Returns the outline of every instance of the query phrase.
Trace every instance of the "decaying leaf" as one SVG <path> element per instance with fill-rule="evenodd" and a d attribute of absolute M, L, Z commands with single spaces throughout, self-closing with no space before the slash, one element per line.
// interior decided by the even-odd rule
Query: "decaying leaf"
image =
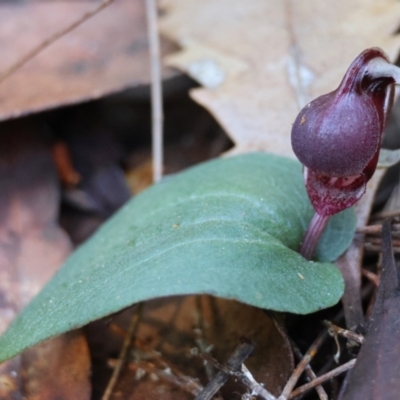
<path fill-rule="evenodd" d="M 0 302 L 1 330 L 4 330 L 10 321 L 37 293 L 50 278 L 70 252 L 71 245 L 66 235 L 56 224 L 60 197 L 56 173 L 51 158 L 49 148 L 45 143 L 43 126 L 33 120 L 19 121 L 3 123 L 0 130 L 0 163 Z M 52 400 L 56 397 L 72 400 L 78 398 L 87 400 L 90 396 L 89 373 L 90 368 L 88 348 L 82 333 L 76 332 L 73 334 L 59 337 L 30 350 L 19 358 L 11 360 L 1 366 L 0 385 L 0 397 L 5 399 L 18 398 L 23 395 L 32 400 Z"/>
<path fill-rule="evenodd" d="M 241 341 L 241 336 L 255 343 L 254 354 L 246 360 L 246 364 L 257 381 L 264 384 L 267 389 L 275 394 L 279 394 L 293 367 L 293 358 L 290 346 L 264 311 L 233 301 L 207 296 L 185 296 L 150 301 L 145 304 L 128 365 L 115 389 L 115 393 L 119 392 L 123 398 L 131 400 L 154 399 L 193 399 L 193 392 L 198 385 L 203 386 L 219 371 L 209 362 L 205 363 L 197 353 L 207 353 L 223 365 Z M 229 399 L 240 399 L 240 394 L 246 392 L 246 388 L 232 378 L 222 390 Z M 169 376 L 164 375 L 165 368 L 169 368 Z M 188 381 L 180 381 L 182 374 Z M 182 383 L 192 381 L 192 385 Z M 197 348 L 198 352 L 193 352 L 193 348 Z"/>
<path fill-rule="evenodd" d="M 150 83 L 149 62 L 145 6 L 143 1 L 118 0 L 96 15 L 54 43 L 4 81 L 0 86 L 0 120 L 59 106 L 97 98 L 124 89 Z M 98 3 L 93 1 L 79 2 L 28 2 L 1 2 L 0 7 L 0 74 L 53 34 L 68 26 L 89 11 L 93 10 Z M 173 45 L 164 41 L 161 46 L 164 54 L 173 50 Z M 170 69 L 163 69 L 163 77 L 171 77 L 174 72 Z"/>
<path fill-rule="evenodd" d="M 399 320 L 400 316 L 400 306 L 398 270 L 394 259 L 390 231 L 391 225 L 388 220 L 383 226 L 382 235 L 383 268 L 376 300 L 365 340 L 357 359 L 356 365 L 350 374 L 350 378 L 342 400 L 371 400 L 376 399 L 397 400 L 400 392 L 400 344 L 399 340 L 400 332 Z"/>
<path fill-rule="evenodd" d="M 206 330 L 205 331 L 205 339 L 207 343 L 214 344 L 213 356 L 219 360 L 225 361 L 238 344 L 238 335 L 254 341 L 256 346 L 254 357 L 250 357 L 245 363 L 258 383 L 262 383 L 269 392 L 279 396 L 294 366 L 293 354 L 287 338 L 279 331 L 271 318 L 265 314 L 265 311 L 255 308 L 250 308 L 246 305 L 231 301 L 208 298 L 204 308 Z"/>
<path fill-rule="evenodd" d="M 26 351 L 22 356 L 22 365 L 23 391 L 27 399 L 32 400 L 52 400 L 56 399 L 69 400 L 87 400 L 91 398 L 91 388 L 90 383 L 91 367 L 91 359 L 87 345 L 86 339 L 81 331 L 73 331 L 67 333 Z"/>

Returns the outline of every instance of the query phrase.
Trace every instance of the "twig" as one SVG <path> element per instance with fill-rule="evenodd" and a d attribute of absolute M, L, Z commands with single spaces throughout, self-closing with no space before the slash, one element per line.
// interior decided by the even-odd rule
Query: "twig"
<path fill-rule="evenodd" d="M 256 396 L 260 397 L 264 400 L 275 400 L 276 398 L 268 391 L 264 388 L 262 384 L 258 383 L 254 378 L 251 373 L 244 364 L 241 366 L 242 372 L 239 376 L 241 380 L 251 391 L 250 395 L 252 396 Z"/>
<path fill-rule="evenodd" d="M 131 362 L 127 365 L 129 369 L 137 372 L 142 371 L 150 374 L 154 374 L 158 377 L 162 379 L 175 385 L 185 391 L 195 396 L 203 390 L 203 386 L 195 379 L 189 376 L 185 375 L 181 372 L 176 369 L 166 365 L 164 369 L 160 369 L 156 367 L 153 363 L 147 362 Z"/>
<path fill-rule="evenodd" d="M 193 378 L 182 373 L 178 368 L 167 361 L 161 353 L 151 348 L 137 337 L 132 345 L 133 346 L 133 357 L 138 360 L 127 363 L 130 370 L 136 371 L 137 375 L 137 379 L 140 379 L 141 373 L 145 372 L 150 374 L 152 373 L 165 380 L 179 387 L 185 391 L 195 396 L 202 391 L 204 387 L 199 383 L 197 379 Z M 110 324 L 110 329 L 119 336 L 126 338 L 130 335 L 118 325 L 114 324 Z M 115 359 L 108 360 L 108 365 L 113 368 L 117 367 L 119 360 Z"/>
<path fill-rule="evenodd" d="M 317 384 L 316 389 L 316 390 L 320 399 L 321 400 L 328 400 L 328 396 L 326 392 L 322 386 Z M 293 351 L 300 361 L 303 357 L 303 355 L 298 347 L 296 343 L 291 340 L 291 344 Z M 308 364 L 305 368 L 305 372 L 310 380 L 316 379 L 316 375 L 310 365 Z"/>
<path fill-rule="evenodd" d="M 103 0 L 99 5 L 92 10 L 86 13 L 66 27 L 52 35 L 42 42 L 0 74 L 0 84 L 4 82 L 7 78 L 15 72 L 25 64 L 36 56 L 43 50 L 48 47 L 60 38 L 70 32 L 89 19 L 98 13 L 116 0 Z"/>
<path fill-rule="evenodd" d="M 400 215 L 400 210 L 392 210 L 388 211 L 385 211 L 377 213 L 371 216 L 371 218 L 372 220 L 383 219 L 399 217 Z"/>
<path fill-rule="evenodd" d="M 198 352 L 198 348 L 194 348 L 191 352 L 192 355 L 197 356 L 208 363 L 212 365 L 217 369 L 226 373 L 227 374 L 232 375 L 237 373 L 237 371 L 233 370 L 233 369 L 226 365 L 222 364 L 219 362 L 209 354 L 204 352 Z"/>
<path fill-rule="evenodd" d="M 318 336 L 307 351 L 302 359 L 298 364 L 292 374 L 285 386 L 281 394 L 277 400 L 287 400 L 289 397 L 293 389 L 304 370 L 311 360 L 314 357 L 318 350 L 325 340 L 328 334 L 327 329 L 324 329 Z"/>
<path fill-rule="evenodd" d="M 381 245 L 377 245 L 370 243 L 366 242 L 364 245 L 364 247 L 365 251 L 373 253 L 381 253 L 382 250 Z M 399 254 L 400 252 L 400 247 L 393 247 L 393 251 L 395 254 Z"/>
<path fill-rule="evenodd" d="M 275 396 L 274 396 L 259 383 L 255 380 L 251 373 L 245 365 L 244 362 L 241 366 L 241 371 L 234 370 L 228 366 L 220 363 L 210 355 L 206 353 L 195 353 L 193 352 L 191 353 L 197 355 L 221 371 L 240 380 L 246 386 L 251 390 L 251 396 L 258 396 L 265 400 L 276 400 Z"/>
<path fill-rule="evenodd" d="M 364 233 L 368 235 L 378 235 L 380 236 L 382 232 L 382 225 L 380 224 L 378 225 L 368 225 L 357 228 L 356 232 L 359 233 Z M 400 232 L 400 224 L 396 223 L 392 223 L 392 237 L 393 235 L 397 236 Z"/>
<path fill-rule="evenodd" d="M 55 166 L 58 173 L 59 178 L 62 184 L 68 187 L 76 187 L 81 180 L 81 176 L 75 169 L 72 162 L 72 158 L 68 147 L 66 143 L 62 141 L 58 141 L 52 145 L 51 151 Z"/>
<path fill-rule="evenodd" d="M 132 354 L 135 361 L 129 362 L 128 367 L 129 369 L 137 372 L 137 379 L 140 379 L 141 373 L 146 372 L 150 374 L 154 374 L 163 379 L 173 384 L 194 395 L 198 395 L 204 387 L 196 379 L 186 375 L 182 372 L 174 365 L 169 362 L 160 352 L 150 348 L 148 348 L 149 346 L 138 338 L 136 338 L 133 345 Z M 113 330 L 118 334 L 122 334 L 125 338 L 129 335 L 118 327 L 117 326 L 113 326 Z M 114 367 L 117 365 L 118 360 L 109 360 L 108 364 Z"/>
<path fill-rule="evenodd" d="M 325 320 L 324 323 L 325 325 L 328 329 L 328 333 L 332 334 L 331 333 L 331 332 L 353 341 L 361 345 L 364 341 L 364 336 L 361 335 L 349 330 L 344 329 L 336 325 L 329 321 Z"/>
<path fill-rule="evenodd" d="M 157 10 L 155 0 L 146 0 L 147 17 L 148 25 L 148 32 L 150 51 L 151 81 L 151 93 L 152 115 L 152 143 L 153 165 L 153 181 L 157 182 L 161 180 L 163 171 L 163 130 L 162 89 L 161 80 L 160 49 L 157 25 Z"/>
<path fill-rule="evenodd" d="M 310 382 L 299 387 L 291 393 L 288 399 L 292 399 L 302 394 L 318 385 L 320 385 L 326 381 L 354 367 L 355 363 L 356 363 L 356 359 L 352 359 L 352 360 L 321 376 L 315 379 Z"/>
<path fill-rule="evenodd" d="M 379 287 L 379 279 L 378 275 L 364 268 L 362 268 L 361 271 L 363 276 L 364 276 L 376 286 L 374 287 Z"/>
<path fill-rule="evenodd" d="M 372 244 L 378 245 L 382 245 L 382 239 L 378 237 L 368 237 L 368 241 Z M 394 246 L 400 247 L 400 242 L 397 238 L 397 240 L 392 240 Z"/>
<path fill-rule="evenodd" d="M 361 227 L 356 229 L 357 234 L 358 233 L 369 234 L 380 235 L 382 227 L 381 224 L 377 224 L 373 225 L 370 225 Z"/>
<path fill-rule="evenodd" d="M 102 397 L 102 400 L 109 400 L 109 399 L 116 384 L 123 367 L 126 361 L 128 351 L 131 346 L 135 336 L 139 323 L 141 316 L 142 308 L 143 304 L 139 303 L 132 318 L 128 331 L 119 355 L 117 364 L 109 381 L 106 389 Z"/>
<path fill-rule="evenodd" d="M 253 351 L 255 347 L 253 343 L 248 342 L 244 342 L 238 346 L 232 355 L 227 362 L 228 369 L 235 371 L 239 370 L 243 362 L 250 356 Z M 230 374 L 228 371 L 220 371 L 214 378 L 205 388 L 194 400 L 211 400 L 212 398 L 220 389 L 226 382 L 229 378 Z"/>

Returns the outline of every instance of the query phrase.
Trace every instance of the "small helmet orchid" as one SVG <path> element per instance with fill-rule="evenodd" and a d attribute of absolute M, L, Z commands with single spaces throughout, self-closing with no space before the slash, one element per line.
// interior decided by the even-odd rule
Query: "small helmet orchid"
<path fill-rule="evenodd" d="M 292 127 L 291 139 L 294 152 L 304 167 L 304 178 L 308 195 L 316 213 L 304 238 L 300 252 L 307 258 L 311 258 L 320 235 L 331 216 L 351 206 L 359 200 L 365 192 L 367 183 L 374 173 L 378 160 L 382 135 L 391 105 L 392 84 L 400 83 L 400 68 L 391 64 L 383 51 L 377 47 L 363 51 L 351 64 L 338 88 L 330 93 L 321 96 L 312 101 L 301 110 Z"/>

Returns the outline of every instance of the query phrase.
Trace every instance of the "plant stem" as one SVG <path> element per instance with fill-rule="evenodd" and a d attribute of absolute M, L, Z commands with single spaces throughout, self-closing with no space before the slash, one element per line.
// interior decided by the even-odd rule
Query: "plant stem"
<path fill-rule="evenodd" d="M 310 260 L 314 254 L 316 248 L 320 238 L 331 216 L 322 216 L 316 212 L 313 217 L 305 233 L 300 249 L 300 254 L 307 259 Z"/>

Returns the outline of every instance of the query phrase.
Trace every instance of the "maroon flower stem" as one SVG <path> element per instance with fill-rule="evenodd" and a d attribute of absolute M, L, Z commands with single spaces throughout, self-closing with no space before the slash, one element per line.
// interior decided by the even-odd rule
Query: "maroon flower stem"
<path fill-rule="evenodd" d="M 310 260 L 314 254 L 316 248 L 320 238 L 331 216 L 322 216 L 316 212 L 313 217 L 304 235 L 303 240 L 301 244 L 300 250 L 300 254 L 306 259 Z"/>

